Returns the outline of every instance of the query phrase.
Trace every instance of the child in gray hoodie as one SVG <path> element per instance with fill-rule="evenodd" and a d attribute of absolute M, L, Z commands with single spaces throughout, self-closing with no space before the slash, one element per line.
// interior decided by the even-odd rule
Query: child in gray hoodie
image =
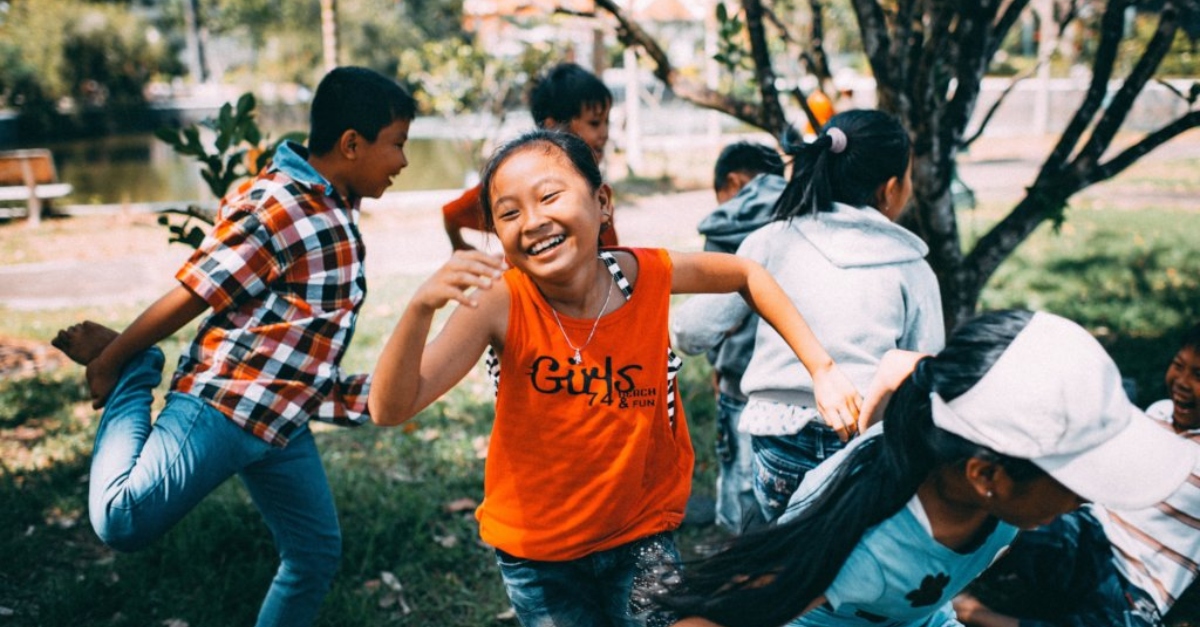
<path fill-rule="evenodd" d="M 719 464 L 716 485 L 716 523 L 734 533 L 742 533 L 762 522 L 753 488 L 753 459 L 750 436 L 737 430 L 738 419 L 747 401 L 739 383 L 753 351 L 758 315 L 750 314 L 739 326 L 707 351 L 707 357 L 713 367 L 714 385 L 717 392 L 717 419 L 716 450 Z M 714 165 L 714 190 L 719 206 L 699 223 L 698 230 L 705 238 L 704 250 L 734 254 L 747 235 L 771 221 L 771 211 L 786 185 L 783 160 L 775 148 L 756 143 L 741 141 L 725 146 Z"/>
<path fill-rule="evenodd" d="M 925 259 L 928 247 L 914 234 L 894 223 L 911 195 L 910 137 L 893 117 L 875 110 L 852 110 L 831 118 L 816 141 L 795 147 L 795 171 L 774 208 L 773 221 L 747 236 L 737 253 L 760 262 L 778 280 L 838 364 L 860 390 L 867 388 L 881 357 L 892 348 L 935 353 L 944 346 L 944 327 L 938 281 Z M 747 402 L 739 421 L 738 430 L 750 434 L 754 455 L 754 492 L 767 522 L 777 519 L 806 472 L 841 448 L 857 430 L 853 416 L 838 416 L 826 423 L 816 411 L 811 378 L 771 327 L 758 324 L 752 356 L 740 383 Z M 749 315 L 749 306 L 736 295 L 698 295 L 677 308 L 672 324 L 679 350 L 693 354 L 716 345 Z"/>

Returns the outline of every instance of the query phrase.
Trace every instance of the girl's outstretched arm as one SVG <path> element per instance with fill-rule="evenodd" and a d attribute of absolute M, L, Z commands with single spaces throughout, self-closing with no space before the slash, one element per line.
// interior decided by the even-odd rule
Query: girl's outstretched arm
<path fill-rule="evenodd" d="M 368 398 L 368 407 L 373 423 L 391 427 L 406 421 L 461 380 L 475 363 L 493 337 L 502 337 L 507 321 L 508 292 L 500 278 L 503 270 L 503 258 L 478 251 L 459 251 L 417 289 L 404 311 L 376 364 Z M 425 345 L 436 312 L 453 301 L 460 303 L 436 337 Z"/>
<path fill-rule="evenodd" d="M 851 382 L 838 368 L 787 295 L 770 274 L 756 261 L 734 255 L 719 253 L 681 253 L 672 251 L 670 255 L 674 266 L 672 293 L 705 293 L 738 292 L 752 308 L 780 334 L 812 376 L 818 411 L 830 426 L 834 428 L 844 442 L 856 433 L 861 397 Z"/>

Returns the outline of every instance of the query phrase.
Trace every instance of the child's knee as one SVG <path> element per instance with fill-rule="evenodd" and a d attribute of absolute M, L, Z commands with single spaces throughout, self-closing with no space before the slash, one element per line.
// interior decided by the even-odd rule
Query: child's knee
<path fill-rule="evenodd" d="M 281 550 L 280 557 L 284 567 L 299 575 L 316 579 L 332 580 L 340 566 L 342 555 L 342 540 L 340 532 L 335 532 L 323 534 L 316 538 L 312 538 L 298 546 L 287 549 Z"/>
<path fill-rule="evenodd" d="M 90 518 L 92 526 L 99 539 L 108 547 L 121 552 L 134 552 L 142 549 L 149 545 L 158 537 L 158 533 L 148 533 L 138 528 L 129 516 L 114 516 L 105 511 L 91 511 Z"/>

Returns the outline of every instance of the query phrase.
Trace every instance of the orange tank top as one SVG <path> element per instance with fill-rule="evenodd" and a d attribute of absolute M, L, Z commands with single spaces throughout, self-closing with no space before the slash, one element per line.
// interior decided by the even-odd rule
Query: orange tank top
<path fill-rule="evenodd" d="M 638 263 L 637 282 L 625 306 L 600 318 L 593 340 L 582 349 L 583 363 L 575 366 L 568 361 L 573 354 L 542 295 L 528 277 L 514 268 L 503 276 L 511 292 L 508 330 L 500 359 L 495 418 L 485 470 L 485 499 L 476 512 L 483 541 L 517 557 L 546 561 L 571 560 L 679 526 L 689 494 L 693 452 L 674 375 L 679 363 L 669 347 L 668 318 L 672 267 L 666 250 L 630 249 Z M 594 321 L 558 315 L 563 327 L 577 347 L 586 339 Z"/>

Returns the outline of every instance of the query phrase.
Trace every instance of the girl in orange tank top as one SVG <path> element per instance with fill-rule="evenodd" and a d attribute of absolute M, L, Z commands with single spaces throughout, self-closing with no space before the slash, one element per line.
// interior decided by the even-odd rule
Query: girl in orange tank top
<path fill-rule="evenodd" d="M 597 242 L 612 216 L 611 188 L 603 182 L 590 149 L 577 136 L 539 129 L 502 146 L 484 169 L 480 191 L 486 224 L 502 244 L 504 257 L 460 250 L 414 293 L 376 366 L 368 404 L 374 423 L 387 426 L 403 423 L 459 382 L 487 350 L 497 385 L 495 421 L 485 469 L 484 499 L 477 512 L 483 540 L 494 547 L 510 598 L 523 625 L 628 625 L 669 624 L 670 618 L 650 611 L 649 592 L 678 559 L 670 533 L 679 526 L 690 487 L 693 456 L 674 377 L 680 362 L 670 350 L 668 327 L 669 298 L 674 293 L 739 292 L 781 334 L 815 379 L 819 409 L 837 423 L 856 424 L 860 398 L 774 280 L 761 266 L 744 258 L 718 253 L 682 253 L 657 249 L 600 249 Z M 437 335 L 426 344 L 435 312 L 453 301 L 459 303 Z"/>

